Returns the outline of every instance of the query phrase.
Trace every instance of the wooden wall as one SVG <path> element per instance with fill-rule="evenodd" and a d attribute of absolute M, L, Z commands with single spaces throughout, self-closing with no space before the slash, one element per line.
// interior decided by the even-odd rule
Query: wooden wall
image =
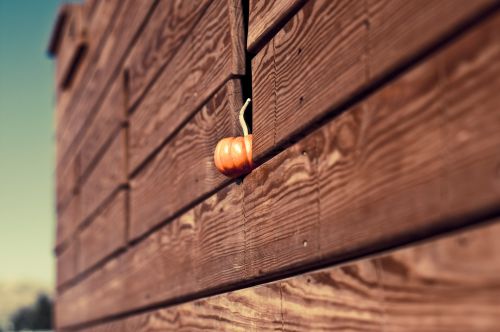
<path fill-rule="evenodd" d="M 362 0 L 219 0 L 185 1 L 87 0 L 80 4 L 62 5 L 48 50 L 55 57 L 56 121 L 57 282 L 56 321 L 58 331 L 264 331 L 271 330 L 294 331 L 348 330 L 381 331 L 497 331 L 500 325 L 500 248 L 496 239 L 500 234 L 500 18 L 499 0 Z M 244 99 L 252 97 L 252 118 L 254 170 L 243 178 L 229 179 L 220 174 L 213 165 L 213 151 L 220 138 L 242 135 L 237 116 Z"/>

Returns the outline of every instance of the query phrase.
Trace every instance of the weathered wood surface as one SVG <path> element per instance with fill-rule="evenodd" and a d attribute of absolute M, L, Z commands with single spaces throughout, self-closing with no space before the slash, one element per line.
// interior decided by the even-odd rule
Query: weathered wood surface
<path fill-rule="evenodd" d="M 57 51 L 56 74 L 56 81 L 59 88 L 64 89 L 68 88 L 85 55 L 88 46 L 87 35 L 84 19 L 84 7 L 80 4 L 64 4 L 60 13 L 66 18 L 63 18 L 64 22 L 61 33 L 61 41 Z"/>
<path fill-rule="evenodd" d="M 75 193 L 71 198 L 68 204 L 63 211 L 57 212 L 57 216 L 56 241 L 55 245 L 56 251 L 67 244 L 67 242 L 72 236 L 76 228 L 78 219 L 80 218 L 80 195 Z"/>
<path fill-rule="evenodd" d="M 74 193 L 77 186 L 77 169 L 76 160 L 72 160 L 72 162 L 65 165 L 61 165 L 58 167 L 56 167 L 56 212 L 61 213 L 67 205 L 70 199 Z"/>
<path fill-rule="evenodd" d="M 249 52 L 256 53 L 263 44 L 276 33 L 282 25 L 284 25 L 291 15 L 307 2 L 307 0 L 249 0 L 249 14 L 248 31 L 247 48 Z"/>
<path fill-rule="evenodd" d="M 383 290 L 383 307 L 389 319 L 385 321 L 384 330 L 391 331 L 495 331 L 500 325 L 500 318 L 498 314 L 500 309 L 500 243 L 497 239 L 500 233 L 499 220 L 495 219 L 494 224 L 415 247 L 395 252 L 375 260 L 381 271 L 380 285 Z"/>
<path fill-rule="evenodd" d="M 160 223 L 174 215 L 197 199 L 215 190 L 229 180 L 214 167 L 213 156 L 217 142 L 222 138 L 242 135 L 239 129 L 238 112 L 242 105 L 241 83 L 239 79 L 232 79 L 225 84 L 202 108 L 172 139 L 131 181 L 131 218 L 130 235 L 131 239 L 136 238 Z"/>
<path fill-rule="evenodd" d="M 157 79 L 145 97 L 130 118 L 130 157 L 129 170 L 132 174 L 150 154 L 172 136 L 203 104 L 224 82 L 235 75 L 244 74 L 245 67 L 244 50 L 244 40 L 242 19 L 234 19 L 242 16 L 242 11 L 236 0 L 214 0 L 209 6 L 203 16 Z M 233 21 L 240 21 L 240 28 L 236 30 L 230 28 Z M 243 49 L 236 54 L 241 55 L 241 59 L 235 59 L 235 49 Z"/>
<path fill-rule="evenodd" d="M 70 157 L 63 160 L 63 151 L 67 143 L 64 139 L 71 139 L 71 136 L 62 134 L 67 130 L 68 120 L 74 110 L 69 106 L 72 101 L 79 92 L 87 76 L 89 71 L 87 67 L 92 65 L 91 59 L 95 58 L 100 49 L 97 45 L 106 40 L 107 33 L 106 29 L 116 9 L 118 2 L 117 0 L 105 0 L 98 2 L 94 8 L 94 15 L 89 15 L 91 3 L 87 2 L 83 3 L 85 16 L 87 20 L 85 24 L 88 35 L 87 41 L 88 45 L 87 53 L 82 62 L 79 69 L 73 78 L 71 86 L 65 89 L 57 89 L 57 101 L 55 118 L 56 128 L 56 170 L 57 192 L 57 210 L 61 213 L 69 201 L 71 192 L 78 187 L 79 170 L 78 159 L 75 151 Z M 70 178 L 63 174 L 72 173 Z M 70 134 L 75 132 L 69 131 Z"/>
<path fill-rule="evenodd" d="M 370 1 L 366 4 L 361 1 L 339 1 L 311 0 L 268 42 L 252 61 L 254 110 L 254 159 L 259 159 L 284 143 L 292 136 L 298 134 L 367 85 L 441 38 L 467 19 L 482 11 L 496 1 L 492 0 L 468 1 L 447 0 L 443 1 Z"/>
<path fill-rule="evenodd" d="M 79 142 L 84 132 L 93 125 L 96 114 L 111 87 L 111 83 L 115 80 L 119 73 L 118 67 L 122 64 L 151 9 L 157 1 L 142 1 L 128 0 L 124 2 L 120 2 L 118 11 L 105 41 L 89 66 L 84 84 L 78 93 L 74 95 L 68 107 L 71 109 L 70 115 L 65 119 L 65 126 L 61 134 L 60 145 L 62 160 L 57 162 L 63 162 L 68 158 L 74 157 L 75 147 Z"/>
<path fill-rule="evenodd" d="M 244 179 L 243 184 L 233 183 L 143 240 L 72 288 L 60 295 L 57 304 L 59 326 L 69 326 L 159 303 L 219 289 L 247 281 L 288 272 L 296 268 L 340 260 L 372 252 L 475 222 L 478 217 L 499 210 L 500 188 L 498 176 L 500 107 L 500 41 L 497 37 L 500 19 L 498 15 L 484 22 L 458 40 L 334 120 L 259 167 Z"/>
<path fill-rule="evenodd" d="M 81 142 L 77 153 L 80 163 L 78 176 L 80 184 L 86 177 L 91 167 L 96 164 L 103 151 L 112 139 L 126 122 L 126 117 L 124 83 L 123 76 L 119 76 L 113 83 L 109 93 L 108 93 L 96 115 L 95 120 L 92 125 L 85 133 L 81 139 Z"/>
<path fill-rule="evenodd" d="M 244 274 L 244 222 L 240 205 L 243 197 L 241 185 L 231 189 L 226 187 L 183 215 L 151 235 L 123 254 L 109 261 L 91 274 L 76 286 L 68 289 L 59 295 L 56 304 L 58 327 L 77 324 L 134 309 L 175 297 L 183 296 L 190 293 L 224 285 L 241 279 Z"/>
<path fill-rule="evenodd" d="M 135 105 L 139 98 L 144 95 L 149 85 L 159 73 L 162 68 L 171 60 L 195 25 L 199 22 L 201 16 L 209 4 L 211 0 L 193 1 L 187 1 L 178 0 L 174 1 L 160 1 L 154 12 L 144 28 L 139 39 L 127 59 L 124 66 L 128 69 L 129 89 L 129 106 Z"/>
<path fill-rule="evenodd" d="M 57 107 L 58 111 L 61 115 L 57 124 L 57 155 L 56 163 L 57 167 L 68 163 L 70 159 L 74 158 L 74 155 L 66 156 L 67 149 L 77 134 L 74 124 L 71 119 L 75 116 L 77 103 L 93 71 L 91 70 L 97 62 L 102 48 L 107 40 L 108 36 L 116 17 L 122 8 L 119 0 L 104 0 L 98 2 L 97 6 L 94 10 L 96 15 L 86 15 L 89 20 L 85 23 L 88 33 L 88 50 L 72 83 L 71 88 L 63 91 L 63 99 L 58 95 Z M 85 13 L 89 12 L 91 3 L 84 3 Z"/>
<path fill-rule="evenodd" d="M 59 289 L 66 284 L 76 275 L 77 271 L 76 267 L 77 251 L 77 246 L 76 242 L 72 242 L 72 243 L 65 247 L 58 255 L 56 263 L 56 288 Z"/>
<path fill-rule="evenodd" d="M 78 234 L 78 238 L 77 269 L 77 273 L 80 274 L 90 268 L 103 259 L 122 248 L 126 245 L 127 232 L 128 194 L 128 190 L 122 190 L 117 192 L 111 200 L 91 222 L 89 225 Z"/>
<path fill-rule="evenodd" d="M 266 284 L 131 316 L 85 329 L 82 332 L 127 331 L 133 332 L 148 331 L 295 331 L 481 331 L 497 331 L 500 321 L 500 246 L 497 239 L 500 234 L 498 219 L 495 224 L 456 234 L 412 247 L 375 257 Z"/>
<path fill-rule="evenodd" d="M 96 212 L 98 208 L 102 206 L 107 199 L 109 199 L 110 195 L 121 186 L 126 185 L 127 181 L 126 170 L 126 128 L 120 130 L 114 138 L 109 146 L 105 151 L 103 156 L 89 174 L 88 179 L 82 184 L 80 193 L 81 197 L 81 205 L 80 220 L 75 221 L 79 224 L 86 220 Z"/>

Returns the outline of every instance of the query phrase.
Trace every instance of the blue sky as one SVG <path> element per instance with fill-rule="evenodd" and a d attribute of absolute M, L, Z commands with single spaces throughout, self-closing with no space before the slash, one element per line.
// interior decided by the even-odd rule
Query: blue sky
<path fill-rule="evenodd" d="M 54 263 L 52 252 L 55 225 L 54 200 L 54 136 L 53 117 L 54 101 L 52 61 L 46 55 L 45 50 L 60 0 L 0 0 L 0 280 L 30 280 L 52 284 L 54 280 Z"/>

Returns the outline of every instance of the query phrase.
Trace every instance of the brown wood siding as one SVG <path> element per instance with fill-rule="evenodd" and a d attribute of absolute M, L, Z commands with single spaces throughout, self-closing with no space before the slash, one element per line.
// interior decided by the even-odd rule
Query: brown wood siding
<path fill-rule="evenodd" d="M 263 285 L 235 291 L 163 309 L 155 310 L 81 330 L 85 332 L 124 331 L 136 332 L 156 330 L 167 331 L 321 331 L 344 330 L 377 331 L 496 331 L 500 322 L 498 311 L 500 304 L 500 285 L 498 277 L 500 270 L 499 242 L 495 239 L 500 235 L 498 219 L 495 224 L 383 255 Z"/>
<path fill-rule="evenodd" d="M 129 171 L 134 172 L 148 156 L 166 140 L 170 139 L 172 135 L 226 81 L 234 75 L 243 74 L 244 66 L 244 59 L 238 59 L 236 64 L 233 54 L 234 49 L 243 47 L 243 31 L 235 31 L 235 37 L 231 32 L 230 11 L 237 11 L 233 16 L 242 16 L 241 10 L 236 7 L 229 5 L 232 1 L 222 0 L 214 0 L 207 9 L 200 22 L 186 39 L 173 58 L 168 64 L 147 94 L 130 117 L 130 156 Z"/>
<path fill-rule="evenodd" d="M 454 0 L 440 1 L 406 1 L 403 7 L 399 1 L 375 1 L 366 7 L 363 1 L 319 1 L 309 1 L 283 28 L 252 61 L 254 88 L 254 155 L 257 160 L 284 143 L 293 135 L 300 132 L 374 80 L 430 44 L 493 1 L 465 1 L 458 3 Z"/>
<path fill-rule="evenodd" d="M 382 331 L 494 331 L 499 325 L 500 260 L 498 243 L 500 208 L 500 38 L 500 0 L 465 1 L 231 0 L 180 1 L 88 0 L 77 6 L 87 49 L 71 76 L 71 84 L 62 87 L 60 71 L 73 52 L 63 18 L 57 23 L 50 47 L 56 62 L 56 226 L 55 248 L 57 274 L 55 316 L 57 331 L 264 331 L 268 330 L 299 331 L 345 330 Z M 246 97 L 254 99 L 246 114 L 253 134 L 254 170 L 234 180 L 219 174 L 212 158 L 217 143 L 222 138 L 243 135 L 237 115 Z"/>

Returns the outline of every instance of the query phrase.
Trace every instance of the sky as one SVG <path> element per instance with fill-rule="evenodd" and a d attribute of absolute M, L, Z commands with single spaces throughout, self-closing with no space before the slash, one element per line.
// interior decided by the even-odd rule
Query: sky
<path fill-rule="evenodd" d="M 0 0 L 0 281 L 34 281 L 53 285 L 55 276 L 52 250 L 55 236 L 54 187 L 54 158 L 55 154 L 53 116 L 54 107 L 53 68 L 52 60 L 46 55 L 46 48 L 60 0 Z"/>

